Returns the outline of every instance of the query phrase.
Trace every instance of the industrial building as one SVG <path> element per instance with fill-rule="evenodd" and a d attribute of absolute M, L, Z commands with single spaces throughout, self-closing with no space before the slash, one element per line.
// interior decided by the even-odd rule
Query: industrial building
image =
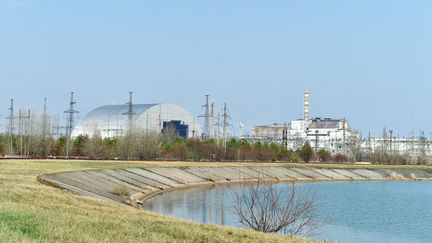
<path fill-rule="evenodd" d="M 294 120 L 290 122 L 281 124 L 274 124 L 254 127 L 252 133 L 253 138 L 256 140 L 283 143 L 284 141 L 289 148 L 297 149 L 304 145 L 305 142 L 309 142 L 311 146 L 317 149 L 324 148 L 334 153 L 343 152 L 348 140 L 350 140 L 358 138 L 358 132 L 350 127 L 348 123 L 345 119 L 321 118 L 309 119 L 309 108 L 310 104 L 308 91 L 306 91 L 304 95 L 304 115 L 303 119 Z"/>
<path fill-rule="evenodd" d="M 76 137 L 80 135 L 86 135 L 90 136 L 99 135 L 103 138 L 112 137 L 117 137 L 126 135 L 132 126 L 135 131 L 139 131 L 148 134 L 159 134 L 165 129 L 171 127 L 175 129 L 178 135 L 186 138 L 190 138 L 201 133 L 195 123 L 194 117 L 190 112 L 179 106 L 171 104 L 133 104 L 129 104 L 119 105 L 107 105 L 96 108 L 87 114 L 74 128 L 71 136 Z"/>
<path fill-rule="evenodd" d="M 269 142 L 274 142 L 283 143 L 284 139 L 284 131 L 286 131 L 286 143 L 289 148 L 297 149 L 304 145 L 305 142 L 309 142 L 311 146 L 317 149 L 324 148 L 329 150 L 334 153 L 340 152 L 344 149 L 344 145 L 350 140 L 359 136 L 356 131 L 350 127 L 347 121 L 343 119 L 318 118 L 307 120 L 295 120 L 285 124 L 274 124 L 262 126 L 257 126 L 253 128 L 253 139 Z"/>

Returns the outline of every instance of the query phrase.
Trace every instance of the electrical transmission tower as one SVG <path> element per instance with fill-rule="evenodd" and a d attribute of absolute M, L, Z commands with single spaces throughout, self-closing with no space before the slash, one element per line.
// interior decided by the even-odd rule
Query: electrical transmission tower
<path fill-rule="evenodd" d="M 210 114 L 209 121 L 210 119 L 209 126 L 209 134 L 210 138 L 214 138 L 214 98 L 211 98 L 210 105 Z"/>
<path fill-rule="evenodd" d="M 27 156 L 26 148 L 28 147 L 28 143 L 24 141 L 24 137 L 25 137 L 27 141 L 30 135 L 30 127 L 29 129 L 30 123 L 30 118 L 31 118 L 30 114 L 30 110 L 28 110 L 28 112 L 24 110 L 19 110 L 19 114 L 18 119 L 19 119 L 18 132 L 20 139 L 20 144 L 19 155 L 22 156 Z"/>
<path fill-rule="evenodd" d="M 69 138 L 71 136 L 74 124 L 74 114 L 79 113 L 78 111 L 74 110 L 74 106 L 76 103 L 74 100 L 74 92 L 71 92 L 69 107 L 69 110 L 63 112 L 67 114 L 67 120 L 66 133 L 66 137 Z"/>
<path fill-rule="evenodd" d="M 286 122 L 284 125 L 282 137 L 282 143 L 285 149 L 286 148 L 288 147 L 288 128 Z"/>
<path fill-rule="evenodd" d="M 49 125 L 48 118 L 49 120 L 47 105 L 47 98 L 44 98 L 44 107 L 42 117 L 41 115 L 42 125 L 41 123 L 42 134 L 41 134 L 44 139 L 48 134 L 48 129 Z"/>
<path fill-rule="evenodd" d="M 49 152 L 49 142 L 48 137 L 51 131 L 51 129 L 49 129 L 49 120 L 47 104 L 47 98 L 44 98 L 44 105 L 43 112 L 41 118 L 41 134 L 40 134 L 42 139 L 41 142 L 42 147 L 40 152 L 43 157 L 48 156 Z"/>
<path fill-rule="evenodd" d="M 206 101 L 205 105 L 201 106 L 204 108 L 205 112 L 204 114 L 199 116 L 204 118 L 204 125 L 202 137 L 203 140 L 209 139 L 211 137 L 210 132 L 210 119 L 212 115 L 211 116 L 210 112 L 209 95 L 206 95 Z"/>
<path fill-rule="evenodd" d="M 227 128 L 229 124 L 228 122 L 229 116 L 226 101 L 224 104 L 223 122 L 223 132 L 222 137 L 224 152 L 224 158 L 226 155 L 226 148 L 227 132 Z"/>
<path fill-rule="evenodd" d="M 15 127 L 15 118 L 16 118 L 14 114 L 14 99 L 11 99 L 10 108 L 8 109 L 9 111 L 9 116 L 6 118 L 9 120 L 8 129 L 9 142 L 10 150 L 10 154 L 13 155 L 14 155 L 14 150 L 13 143 L 14 137 L 13 139 Z"/>
<path fill-rule="evenodd" d="M 9 135 L 13 135 L 15 128 L 15 118 L 16 118 L 14 114 L 14 99 L 11 99 L 10 102 L 10 107 L 8 108 L 9 112 L 9 116 L 6 118 L 9 120 L 8 127 L 8 133 Z"/>
<path fill-rule="evenodd" d="M 136 115 L 136 113 L 134 113 L 133 109 L 132 96 L 133 92 L 129 92 L 129 102 L 127 103 L 128 107 L 128 111 L 124 113 L 121 114 L 123 115 L 127 115 L 128 117 L 128 124 L 127 133 L 128 135 L 132 134 L 133 127 L 133 123 L 134 115 Z"/>

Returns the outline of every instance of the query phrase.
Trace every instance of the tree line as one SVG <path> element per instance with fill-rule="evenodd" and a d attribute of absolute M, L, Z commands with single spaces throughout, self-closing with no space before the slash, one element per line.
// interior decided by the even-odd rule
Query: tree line
<path fill-rule="evenodd" d="M 61 136 L 57 138 L 53 136 L 44 134 L 26 135 L 0 135 L 0 155 L 4 157 L 39 158 L 66 158 L 108 159 L 129 160 L 173 160 L 206 161 L 253 161 L 268 162 L 273 161 L 296 162 L 302 161 L 309 162 L 314 160 L 342 162 L 347 159 L 333 156 L 325 150 L 314 152 L 309 143 L 305 143 L 303 147 L 297 150 L 288 149 L 280 144 L 249 141 L 242 139 L 231 138 L 224 145 L 221 140 L 213 139 L 204 140 L 196 139 L 186 139 L 178 137 L 175 132 L 169 131 L 161 134 L 146 134 L 142 132 L 134 132 L 122 137 L 104 138 L 97 134 L 91 137 L 85 135 L 69 138 Z"/>
<path fill-rule="evenodd" d="M 273 161 L 294 162 L 321 162 L 332 163 L 366 161 L 377 164 L 427 164 L 427 158 L 425 153 L 411 154 L 402 154 L 377 148 L 373 153 L 363 150 L 360 143 L 349 142 L 345 153 L 339 153 L 333 154 L 325 149 L 314 150 L 306 140 L 300 148 L 295 150 L 287 148 L 277 142 L 263 142 L 232 138 L 223 144 L 221 140 L 213 139 L 204 140 L 196 139 L 185 139 L 178 137 L 175 131 L 170 129 L 161 134 L 149 134 L 139 130 L 135 130 L 121 137 L 109 138 L 102 138 L 97 131 L 93 137 L 82 135 L 72 138 L 68 138 L 64 136 L 56 137 L 51 132 L 38 132 L 36 128 L 32 134 L 0 134 L 0 156 L 5 157 L 36 158 L 76 158 L 99 159 L 134 160 L 168 160 L 201 161 L 251 161 L 268 162 Z"/>

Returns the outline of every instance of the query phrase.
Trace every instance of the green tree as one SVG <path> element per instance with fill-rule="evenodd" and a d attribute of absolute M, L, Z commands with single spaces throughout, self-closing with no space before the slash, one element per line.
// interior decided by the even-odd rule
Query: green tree
<path fill-rule="evenodd" d="M 306 142 L 303 146 L 303 147 L 299 149 L 298 153 L 300 158 L 305 162 L 308 163 L 311 159 L 313 157 L 314 153 L 309 143 L 310 142 Z"/>
<path fill-rule="evenodd" d="M 332 157 L 330 152 L 324 149 L 320 149 L 317 153 L 318 159 L 320 162 L 326 162 L 331 161 Z"/>

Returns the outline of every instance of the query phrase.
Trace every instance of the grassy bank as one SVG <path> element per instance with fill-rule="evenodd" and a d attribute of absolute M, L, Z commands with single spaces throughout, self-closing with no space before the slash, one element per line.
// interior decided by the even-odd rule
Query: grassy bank
<path fill-rule="evenodd" d="M 157 166 L 203 166 L 216 165 L 212 163 L 154 162 L 137 163 L 127 162 L 71 161 L 34 161 L 12 160 L 0 160 L 0 242 L 309 242 L 305 240 L 288 238 L 276 235 L 264 234 L 246 230 L 185 222 L 106 201 L 75 195 L 67 191 L 42 185 L 35 180 L 38 175 L 46 173 L 92 169 Z M 238 163 L 224 163 L 224 165 L 243 165 Z"/>
<path fill-rule="evenodd" d="M 269 164 L 235 163 L 175 162 L 129 162 L 107 161 L 50 161 L 0 160 L 0 242 L 297 242 L 302 243 L 310 241 L 267 234 L 263 234 L 247 230 L 186 222 L 158 215 L 107 201 L 76 195 L 68 191 L 46 186 L 38 183 L 36 179 L 38 175 L 48 173 L 94 169 L 166 166 L 172 167 L 179 166 L 234 166 L 269 165 Z M 357 168 L 372 169 L 418 169 L 432 172 L 431 167 L 425 166 L 404 166 L 333 164 L 295 164 L 271 163 L 275 166 L 296 167 L 307 167 L 349 169 Z"/>

